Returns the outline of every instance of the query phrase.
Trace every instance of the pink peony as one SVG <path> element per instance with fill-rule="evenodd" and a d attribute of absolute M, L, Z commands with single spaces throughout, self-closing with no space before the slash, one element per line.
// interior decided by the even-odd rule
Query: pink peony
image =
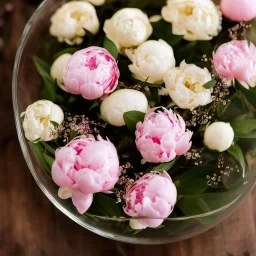
<path fill-rule="evenodd" d="M 254 0 L 221 0 L 221 5 L 220 3 L 221 9 L 221 10 L 224 16 L 234 21 L 248 21 L 253 19 L 256 18 L 256 1 Z"/>
<path fill-rule="evenodd" d="M 117 66 L 116 60 L 112 57 L 108 51 L 103 48 L 93 46 L 76 52 L 71 58 L 64 69 L 63 74 L 63 80 L 66 88 L 69 93 L 76 94 L 81 94 L 85 99 L 92 100 L 97 99 L 103 96 L 107 95 L 115 90 L 117 86 L 120 73 Z"/>
<path fill-rule="evenodd" d="M 252 87 L 254 87 L 256 83 L 256 48 L 254 44 L 250 43 L 246 40 L 238 41 L 240 40 L 234 40 L 230 42 L 222 44 L 213 55 L 213 60 L 216 71 L 221 77 L 228 79 L 236 79 L 242 82 L 246 83 Z"/>
<path fill-rule="evenodd" d="M 84 214 L 91 205 L 93 198 L 93 194 L 99 192 L 106 192 L 114 187 L 120 175 L 119 166 L 119 161 L 116 149 L 111 142 L 106 141 L 99 137 L 97 142 L 94 138 L 85 138 L 74 140 L 67 145 L 56 152 L 56 158 L 52 168 L 52 177 L 55 183 L 63 189 L 64 188 L 68 189 L 74 204 L 79 212 Z"/>
<path fill-rule="evenodd" d="M 185 123 L 181 116 L 174 113 L 171 109 L 169 110 L 163 107 L 158 107 L 160 108 L 155 108 L 149 111 L 146 115 L 143 123 L 141 122 L 137 123 L 136 138 L 136 145 L 142 156 L 144 162 L 160 163 L 161 162 L 169 162 L 173 160 L 176 156 L 184 154 L 189 150 L 191 146 L 191 142 L 192 132 L 186 130 Z"/>
<path fill-rule="evenodd" d="M 127 215 L 134 217 L 139 216 L 152 218 L 150 219 L 136 219 L 137 223 L 137 226 L 146 227 L 151 227 L 153 228 L 159 226 L 172 212 L 177 199 L 177 191 L 175 186 L 172 181 L 171 177 L 166 173 L 160 174 L 162 175 L 150 173 L 145 175 L 137 181 L 134 184 L 127 192 L 125 196 L 126 204 L 124 210 Z"/>

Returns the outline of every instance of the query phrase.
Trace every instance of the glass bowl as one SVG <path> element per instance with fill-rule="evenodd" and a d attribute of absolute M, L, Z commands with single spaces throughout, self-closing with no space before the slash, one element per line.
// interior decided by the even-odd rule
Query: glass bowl
<path fill-rule="evenodd" d="M 128 231 L 129 218 L 112 218 L 99 216 L 95 217 L 88 214 L 81 215 L 76 210 L 69 202 L 59 198 L 57 192 L 58 188 L 53 183 L 53 182 L 45 172 L 41 170 L 39 165 L 31 151 L 25 138 L 22 129 L 20 117 L 20 113 L 25 110 L 27 106 L 39 99 L 39 92 L 41 85 L 41 80 L 39 75 L 35 69 L 32 58 L 35 55 L 43 57 L 41 50 L 41 39 L 45 37 L 48 33 L 50 22 L 50 18 L 54 11 L 64 3 L 64 0 L 45 0 L 37 9 L 25 28 L 16 56 L 13 77 L 13 103 L 16 125 L 18 136 L 24 157 L 31 172 L 38 185 L 51 202 L 63 213 L 83 227 L 91 231 L 107 238 L 130 243 L 145 244 L 158 244 L 174 242 L 189 238 L 199 234 L 211 228 L 221 221 L 235 210 L 254 186 L 256 181 L 256 169 L 255 150 L 251 149 L 246 152 L 246 156 L 248 165 L 248 172 L 246 180 L 238 195 L 226 204 L 216 208 L 206 213 L 202 214 L 176 218 L 172 217 L 165 220 L 162 227 L 158 229 L 147 229 L 136 234 Z M 250 140 L 250 144 L 256 148 L 256 139 Z M 222 199 L 218 198 L 215 202 Z"/>

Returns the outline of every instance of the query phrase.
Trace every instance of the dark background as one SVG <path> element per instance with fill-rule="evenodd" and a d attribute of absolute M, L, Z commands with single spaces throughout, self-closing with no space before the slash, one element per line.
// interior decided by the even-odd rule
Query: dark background
<path fill-rule="evenodd" d="M 13 117 L 11 94 L 11 80 L 13 63 L 16 51 L 22 31 L 28 19 L 40 1 L 34 0 L 0 0 L 0 103 L 0 186 L 0 256 L 23 256 L 60 255 L 109 256 L 135 256 L 139 255 L 156 256 L 256 256 L 256 189 L 252 192 L 238 209 L 232 215 L 217 226 L 209 231 L 192 239 L 173 244 L 157 246 L 149 246 L 131 245 L 108 240 L 98 236 L 84 229 L 73 222 L 56 209 L 38 188 L 29 171 L 23 158 L 17 138 Z"/>

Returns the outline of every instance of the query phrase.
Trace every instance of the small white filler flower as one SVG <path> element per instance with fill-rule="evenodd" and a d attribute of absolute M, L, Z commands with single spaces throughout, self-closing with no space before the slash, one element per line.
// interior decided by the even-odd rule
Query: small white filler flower
<path fill-rule="evenodd" d="M 62 54 L 64 55 L 59 56 L 54 62 L 51 67 L 50 73 L 53 79 L 56 79 L 58 85 L 62 90 L 67 91 L 65 87 L 62 75 L 64 69 L 67 63 L 71 57 L 73 55 L 69 54 Z"/>
<path fill-rule="evenodd" d="M 204 145 L 208 148 L 215 151 L 222 152 L 227 150 L 232 145 L 234 138 L 234 133 L 233 129 L 229 123 L 221 122 L 214 122 L 206 128 L 204 135 Z"/>
<path fill-rule="evenodd" d="M 106 121 L 110 124 L 114 126 L 124 126 L 125 122 L 123 118 L 123 114 L 126 112 L 131 111 L 139 111 L 145 113 L 147 112 L 149 107 L 148 105 L 148 101 L 146 97 L 143 93 L 136 90 L 128 89 L 123 89 L 116 91 L 113 93 L 102 102 L 100 110 L 101 110 L 101 115 L 102 119 Z"/>
<path fill-rule="evenodd" d="M 46 100 L 40 100 L 27 107 L 26 111 L 21 114 L 21 118 L 23 119 L 23 123 L 22 123 L 25 135 L 28 140 L 32 142 L 37 141 L 50 141 L 57 138 L 56 124 L 61 124 L 64 120 L 64 114 L 61 108 L 57 105 L 50 101 Z"/>

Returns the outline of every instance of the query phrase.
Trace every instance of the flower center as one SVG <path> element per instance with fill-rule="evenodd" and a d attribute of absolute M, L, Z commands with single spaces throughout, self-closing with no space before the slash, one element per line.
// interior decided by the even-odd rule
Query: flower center
<path fill-rule="evenodd" d="M 195 7 L 190 6 L 186 6 L 181 12 L 186 16 L 191 16 L 193 14 L 194 8 Z"/>
<path fill-rule="evenodd" d="M 184 83 L 184 84 L 186 87 L 187 88 L 191 90 L 192 91 L 196 92 L 198 87 L 199 85 L 200 87 L 200 83 L 198 82 L 194 82 L 194 83 L 189 80 L 186 80 Z"/>

